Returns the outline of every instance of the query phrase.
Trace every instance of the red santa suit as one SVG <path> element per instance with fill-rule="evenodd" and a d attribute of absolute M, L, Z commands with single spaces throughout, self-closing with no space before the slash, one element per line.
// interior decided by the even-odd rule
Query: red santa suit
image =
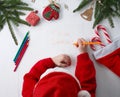
<path fill-rule="evenodd" d="M 115 38 L 117 39 L 108 45 L 94 52 L 94 56 L 96 60 L 97 61 L 108 68 L 114 73 L 120 77 L 120 37 L 117 37 L 119 38 Z"/>
<path fill-rule="evenodd" d="M 84 53 L 77 56 L 77 64 L 75 72 L 75 75 L 78 80 L 78 82 L 70 73 L 62 71 L 53 70 L 53 72 L 50 72 L 44 75 L 44 74 L 49 68 L 53 68 L 55 67 L 55 63 L 53 62 L 51 58 L 47 58 L 39 61 L 33 66 L 29 72 L 25 74 L 24 79 L 22 92 L 22 96 L 25 97 L 95 97 L 96 85 L 95 73 L 95 69 L 93 63 L 90 59 L 88 55 L 88 53 Z"/>

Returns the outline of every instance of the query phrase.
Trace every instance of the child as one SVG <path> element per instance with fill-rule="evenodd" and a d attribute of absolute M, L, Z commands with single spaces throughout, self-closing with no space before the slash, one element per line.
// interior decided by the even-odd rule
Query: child
<path fill-rule="evenodd" d="M 25 74 L 24 79 L 22 92 L 22 96 L 25 97 L 95 97 L 96 85 L 95 73 L 95 69 L 93 63 L 90 59 L 86 50 L 86 45 L 82 44 L 82 42 L 87 42 L 82 38 L 77 41 L 79 46 L 78 48 L 80 52 L 80 53 L 77 57 L 77 64 L 75 72 L 75 76 L 68 71 L 63 68 L 60 67 L 63 67 L 70 66 L 71 62 L 71 60 L 69 56 L 64 54 L 51 58 L 46 58 L 39 61 L 35 64 L 27 74 Z"/>

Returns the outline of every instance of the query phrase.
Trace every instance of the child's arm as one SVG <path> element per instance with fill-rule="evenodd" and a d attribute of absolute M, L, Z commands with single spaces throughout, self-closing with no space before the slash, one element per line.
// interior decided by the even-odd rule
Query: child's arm
<path fill-rule="evenodd" d="M 57 56 L 56 56 L 52 58 L 48 58 L 41 60 L 35 64 L 32 68 L 29 73 L 25 74 L 24 79 L 22 92 L 22 96 L 25 97 L 33 97 L 33 91 L 36 84 L 39 80 L 40 76 L 49 68 L 52 68 L 56 66 L 63 67 L 69 66 L 71 64 L 71 60 L 69 56 L 64 54 L 62 54 Z"/>
<path fill-rule="evenodd" d="M 22 96 L 25 97 L 32 97 L 33 95 L 33 90 L 41 75 L 43 73 L 49 68 L 51 68 L 55 67 L 55 65 L 51 58 L 48 58 L 41 60 L 36 63 L 32 68 L 29 73 L 25 74 L 24 79 L 22 92 Z"/>
<path fill-rule="evenodd" d="M 81 54 L 80 53 L 77 57 L 77 64 L 75 74 L 79 81 L 81 86 L 81 89 L 84 90 L 88 91 L 91 95 L 91 97 L 95 97 L 96 85 L 96 83 L 95 72 L 96 74 L 95 69 L 93 63 L 89 57 L 88 53 L 87 52 L 87 46 L 84 44 L 82 43 L 87 41 L 82 38 L 80 39 L 78 39 L 78 48 Z M 81 93 L 80 95 L 82 95 Z"/>
<path fill-rule="evenodd" d="M 95 70 L 93 63 L 90 59 L 88 55 L 88 53 L 85 53 L 78 55 L 77 59 L 77 63 L 76 70 L 75 74 L 79 81 L 81 86 L 81 89 L 84 90 L 88 91 L 91 95 L 91 97 L 95 97 L 96 85 Z"/>

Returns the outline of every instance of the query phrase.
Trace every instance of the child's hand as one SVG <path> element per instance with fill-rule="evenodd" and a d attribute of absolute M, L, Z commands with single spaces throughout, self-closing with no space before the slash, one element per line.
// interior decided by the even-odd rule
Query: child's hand
<path fill-rule="evenodd" d="M 57 56 L 56 56 L 52 58 L 53 62 L 57 65 L 56 66 L 62 67 L 66 67 L 70 65 L 71 65 L 71 60 L 69 56 L 64 54 L 62 54 Z"/>
<path fill-rule="evenodd" d="M 78 48 L 80 51 L 80 53 L 84 53 L 87 52 L 87 48 L 86 44 L 82 44 L 85 42 L 87 42 L 85 39 L 81 38 L 80 39 L 79 38 L 77 42 L 78 44 Z"/>

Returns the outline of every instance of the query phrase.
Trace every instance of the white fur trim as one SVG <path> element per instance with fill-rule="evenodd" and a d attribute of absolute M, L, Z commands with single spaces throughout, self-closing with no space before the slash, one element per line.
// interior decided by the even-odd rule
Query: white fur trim
<path fill-rule="evenodd" d="M 91 97 L 90 93 L 89 92 L 85 90 L 82 90 L 78 92 L 78 97 Z"/>
<path fill-rule="evenodd" d="M 104 47 L 94 52 L 93 53 L 93 54 L 94 55 L 95 59 L 98 59 L 103 57 L 111 53 L 119 48 L 120 48 L 120 37 L 116 39 L 117 40 L 113 42 L 108 45 L 107 45 Z"/>
<path fill-rule="evenodd" d="M 60 67 L 56 67 L 54 68 L 50 68 L 45 71 L 40 77 L 40 79 L 41 79 L 48 74 L 54 72 L 62 72 L 66 73 L 70 75 L 74 78 L 75 78 L 75 79 L 77 82 L 80 88 L 81 88 L 81 86 L 78 79 L 77 79 L 75 75 L 74 77 L 74 74 L 68 70 L 64 68 Z"/>

